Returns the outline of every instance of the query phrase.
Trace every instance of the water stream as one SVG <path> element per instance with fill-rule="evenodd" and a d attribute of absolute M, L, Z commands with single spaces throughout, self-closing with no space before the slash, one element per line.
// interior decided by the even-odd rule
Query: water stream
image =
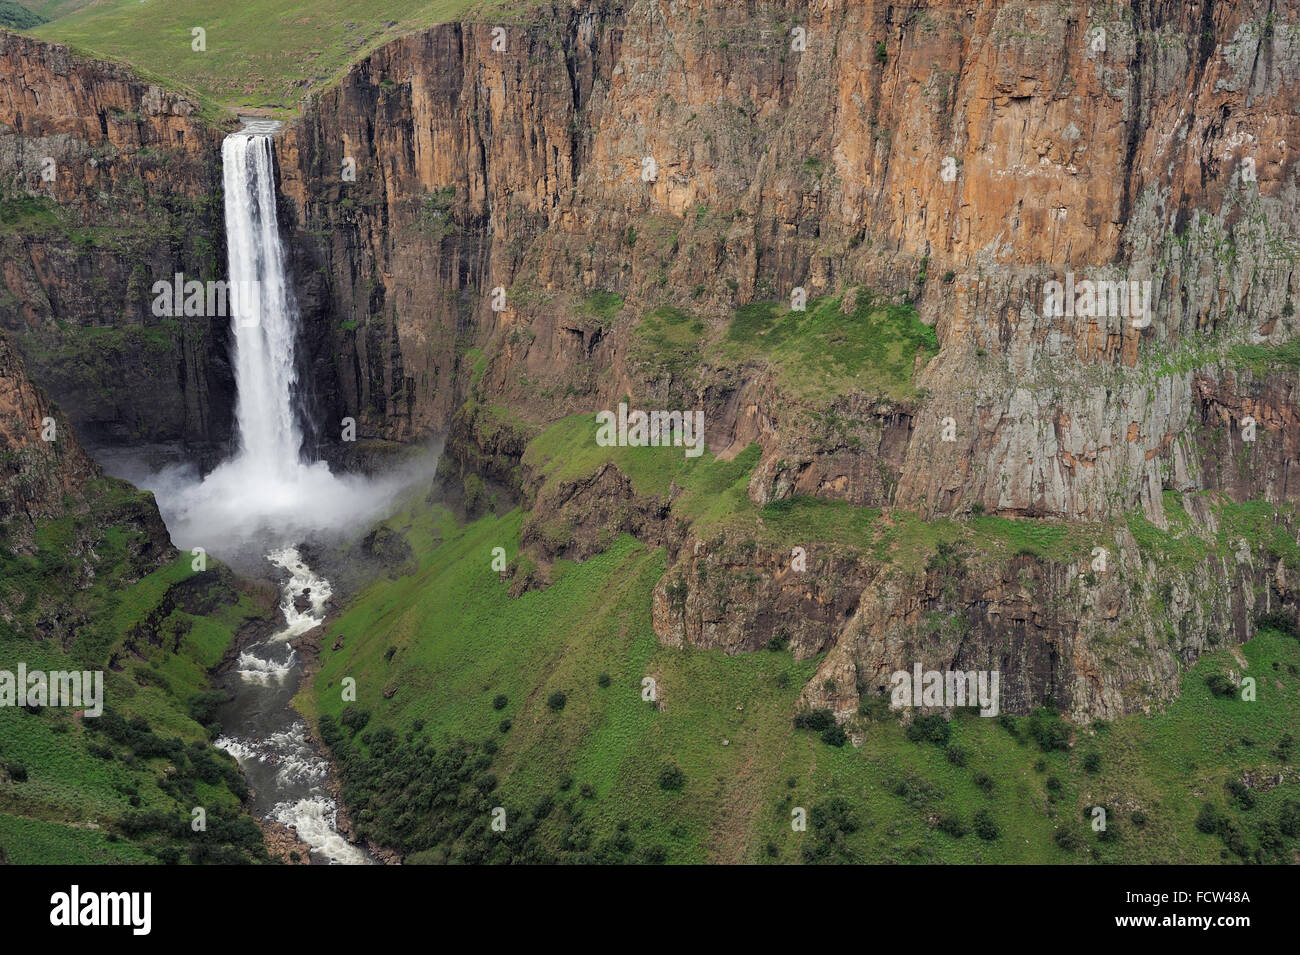
<path fill-rule="evenodd" d="M 281 574 L 283 627 L 265 640 L 245 648 L 225 682 L 233 698 L 217 714 L 224 733 L 216 743 L 236 757 L 252 788 L 256 813 L 292 827 L 312 849 L 313 861 L 352 864 L 375 861 L 341 835 L 336 827 L 337 807 L 325 786 L 329 765 L 308 737 L 306 724 L 289 705 L 301 678 L 302 662 L 291 641 L 323 623 L 331 593 L 329 582 L 313 572 L 290 542 L 306 516 L 354 495 L 358 485 L 338 480 L 323 462 L 305 463 L 300 459 L 301 433 L 293 405 L 296 371 L 294 351 L 297 323 L 276 216 L 273 137 L 277 123 L 254 122 L 223 140 L 222 153 L 230 286 L 240 292 L 232 318 L 233 354 L 237 392 L 238 453 L 182 496 L 176 531 L 179 541 L 202 527 L 241 531 L 245 542 L 275 542 L 265 558 Z"/>

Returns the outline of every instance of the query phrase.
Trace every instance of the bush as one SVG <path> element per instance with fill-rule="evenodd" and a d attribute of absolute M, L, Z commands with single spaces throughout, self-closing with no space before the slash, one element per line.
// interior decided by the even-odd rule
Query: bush
<path fill-rule="evenodd" d="M 1000 837 L 1000 829 L 987 809 L 976 810 L 974 817 L 974 831 L 982 840 L 993 841 Z"/>
<path fill-rule="evenodd" d="M 339 718 L 339 722 L 350 729 L 354 735 L 365 727 L 370 718 L 369 712 L 349 702 L 343 709 Z"/>
<path fill-rule="evenodd" d="M 957 744 L 953 744 L 948 746 L 946 753 L 947 758 L 950 763 L 957 766 L 962 767 L 966 766 L 968 761 L 968 753 L 964 748 Z"/>
<path fill-rule="evenodd" d="M 1280 632 L 1287 636 L 1294 638 L 1300 638 L 1300 630 L 1297 626 L 1296 618 L 1292 614 L 1282 611 L 1274 611 L 1257 615 L 1255 619 L 1256 630 L 1272 629 Z"/>
<path fill-rule="evenodd" d="M 1067 828 L 1062 828 L 1057 830 L 1054 836 L 1054 842 L 1061 848 L 1068 851 L 1072 851 L 1078 849 L 1082 843 L 1082 839 L 1075 830 Z"/>
<path fill-rule="evenodd" d="M 1235 694 L 1236 686 L 1227 675 L 1219 673 L 1214 673 L 1206 677 L 1206 684 L 1214 695 L 1225 697 L 1231 697 Z"/>
<path fill-rule="evenodd" d="M 1134 810 L 1130 816 L 1130 820 L 1136 828 L 1140 828 L 1144 827 L 1147 821 L 1147 816 L 1142 810 Z"/>
<path fill-rule="evenodd" d="M 889 699 L 886 695 L 874 694 L 869 695 L 865 694 L 861 696 L 857 712 L 859 716 L 864 717 L 874 722 L 883 720 L 891 716 L 893 712 Z"/>
<path fill-rule="evenodd" d="M 1283 806 L 1280 813 L 1278 823 L 1280 830 L 1288 837 L 1300 836 L 1300 803 L 1289 799 Z"/>
<path fill-rule="evenodd" d="M 651 865 L 663 865 L 667 860 L 667 850 L 662 846 L 656 845 L 647 847 L 642 850 L 642 857 L 644 864 Z"/>
<path fill-rule="evenodd" d="M 1030 736 L 1045 753 L 1054 750 L 1065 750 L 1069 748 L 1070 728 L 1057 712 L 1041 706 L 1033 712 L 1028 720 L 1028 731 Z"/>
<path fill-rule="evenodd" d="M 821 734 L 821 738 L 822 742 L 835 747 L 842 747 L 847 741 L 847 734 L 843 728 L 837 724 L 826 728 Z"/>
<path fill-rule="evenodd" d="M 991 793 L 995 787 L 995 783 L 992 777 L 985 773 L 976 773 L 974 778 L 974 782 L 976 786 L 986 793 Z"/>
<path fill-rule="evenodd" d="M 598 677 L 598 686 L 605 688 L 609 687 L 612 681 L 610 675 L 607 673 L 601 673 Z"/>
<path fill-rule="evenodd" d="M 567 702 L 567 695 L 562 691 L 557 690 L 552 692 L 547 699 L 547 705 L 552 711 L 557 712 L 563 709 Z"/>
<path fill-rule="evenodd" d="M 793 722 L 795 728 L 808 729 L 821 732 L 836 724 L 833 712 L 828 709 L 816 709 L 795 715 Z"/>
<path fill-rule="evenodd" d="M 28 773 L 24 764 L 17 762 L 7 764 L 7 770 L 10 777 L 14 782 L 26 782 L 28 778 Z"/>
<path fill-rule="evenodd" d="M 1024 743 L 1021 727 L 1017 718 L 1008 713 L 1002 713 L 997 719 L 999 724 L 1018 742 Z"/>
<path fill-rule="evenodd" d="M 685 778 L 683 771 L 677 765 L 669 764 L 660 771 L 658 782 L 661 789 L 667 791 L 680 791 L 684 788 Z"/>
<path fill-rule="evenodd" d="M 956 838 L 961 838 L 970 831 L 959 816 L 953 813 L 949 813 L 942 816 L 938 823 L 938 828 L 942 831 Z"/>
<path fill-rule="evenodd" d="M 1091 774 L 1095 774 L 1100 770 L 1102 761 L 1099 753 L 1093 751 L 1085 755 L 1082 765 L 1085 771 Z"/>
<path fill-rule="evenodd" d="M 499 711 L 504 709 L 508 704 L 508 697 L 504 694 L 499 694 L 494 697 L 492 704 L 493 708 Z"/>
<path fill-rule="evenodd" d="M 508 718 L 500 720 L 499 726 L 499 730 L 502 734 L 509 732 L 512 726 L 512 721 Z"/>
<path fill-rule="evenodd" d="M 951 730 L 949 723 L 941 714 L 933 714 L 916 717 L 908 728 L 906 734 L 909 739 L 916 742 L 928 741 L 941 746 L 946 746 L 949 741 Z"/>
<path fill-rule="evenodd" d="M 1225 788 L 1234 803 L 1243 810 L 1251 810 L 1254 806 L 1256 801 L 1253 792 L 1242 782 L 1238 780 L 1230 780 L 1225 784 Z"/>
<path fill-rule="evenodd" d="M 1201 832 L 1207 834 L 1212 834 L 1219 830 L 1222 821 L 1222 817 L 1218 809 L 1211 802 L 1205 802 L 1199 811 L 1195 821 L 1196 828 Z"/>

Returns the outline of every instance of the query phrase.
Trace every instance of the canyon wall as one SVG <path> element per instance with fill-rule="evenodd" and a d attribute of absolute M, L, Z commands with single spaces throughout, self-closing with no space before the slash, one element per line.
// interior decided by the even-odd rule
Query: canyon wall
<path fill-rule="evenodd" d="M 1292 384 L 1212 362 L 1234 344 L 1285 341 L 1293 332 L 1299 206 L 1294 159 L 1300 44 L 1294 7 L 1269 3 L 1231 5 L 1208 2 L 1119 8 L 1082 4 L 838 4 L 596 3 L 555 6 L 505 28 L 505 50 L 493 50 L 493 24 L 450 24 L 386 45 L 313 102 L 282 150 L 286 192 L 295 202 L 314 277 L 330 287 L 316 313 L 328 326 L 339 413 L 355 412 L 371 433 L 400 439 L 445 428 L 471 389 L 535 422 L 610 403 L 625 392 L 646 401 L 679 392 L 697 399 L 724 370 L 710 369 L 685 381 L 639 380 L 626 358 L 634 317 L 668 300 L 716 324 L 753 298 L 785 299 L 797 285 L 815 296 L 858 284 L 909 298 L 938 333 L 941 351 L 919 375 L 925 400 L 860 418 L 883 440 L 902 415 L 909 427 L 888 458 L 896 503 L 943 515 L 979 506 L 1004 513 L 1095 521 L 1139 506 L 1159 524 L 1162 490 L 1204 487 L 1215 457 L 1242 449 L 1235 423 L 1243 409 L 1287 399 Z M 767 452 L 753 491 L 756 501 L 807 487 L 859 503 L 870 498 L 850 461 L 804 452 L 798 473 L 775 475 L 774 462 L 800 457 L 776 445 L 791 423 L 789 398 L 767 389 L 710 426 L 715 451 L 757 437 Z M 1079 279 L 1129 278 L 1151 282 L 1151 320 L 1045 314 L 1043 284 L 1071 272 Z M 621 319 L 608 328 L 583 312 L 583 299 L 598 290 L 626 297 Z M 1246 492 L 1292 497 L 1276 462 L 1263 465 Z M 1252 458 L 1271 462 L 1282 434 L 1265 426 Z M 1197 427 L 1229 424 L 1216 445 L 1194 438 Z M 954 418 L 955 440 L 942 440 L 940 421 Z M 487 354 L 475 370 L 463 358 L 471 348 Z M 491 308 L 495 287 L 507 290 L 504 309 Z M 791 50 L 793 27 L 803 28 L 803 50 Z"/>
<path fill-rule="evenodd" d="M 930 647 L 936 664 L 1007 666 L 1009 709 L 1054 702 L 1081 719 L 1142 709 L 1175 693 L 1178 669 L 1218 639 L 1246 640 L 1255 612 L 1291 601 L 1283 554 L 1262 546 L 1238 561 L 1199 492 L 1274 506 L 1296 501 L 1295 309 L 1300 206 L 1294 145 L 1300 141 L 1300 13 L 1295 2 L 1090 4 L 1065 2 L 751 3 L 582 0 L 538 6 L 503 23 L 444 24 L 384 45 L 311 100 L 277 142 L 283 219 L 304 320 L 303 376 L 322 440 L 352 416 L 363 438 L 406 441 L 447 433 L 446 470 L 493 478 L 533 506 L 524 540 L 540 560 L 586 556 L 606 538 L 592 523 L 564 551 L 540 533 L 554 515 L 580 515 L 667 548 L 672 565 L 657 594 L 652 621 L 661 640 L 749 652 L 784 634 L 799 655 L 827 654 L 805 698 L 843 714 L 888 671 Z M 1023 555 L 965 563 L 953 593 L 930 573 L 888 567 L 870 553 L 834 557 L 835 588 L 782 581 L 776 551 L 734 563 L 722 543 L 674 522 L 671 500 L 638 498 L 624 474 L 604 469 L 580 486 L 536 489 L 519 461 L 530 437 L 562 415 L 611 407 L 626 395 L 642 407 L 703 407 L 710 450 L 728 459 L 754 442 L 762 449 L 747 495 L 759 507 L 806 495 L 935 519 L 987 515 L 1093 524 L 1116 540 L 1118 576 L 1090 584 L 1080 562 Z M 146 340 L 122 347 L 125 398 L 89 393 L 58 322 L 126 330 L 151 328 L 124 254 L 93 234 L 80 251 L 75 233 L 38 237 L 7 232 L 7 327 L 19 331 L 35 375 L 93 432 L 220 442 L 229 429 L 223 327 L 169 336 L 150 367 Z M 0 51 L 37 91 L 0 102 L 0 159 L 39 194 L 33 156 L 59 152 L 80 173 L 52 184 L 66 214 L 142 188 L 133 215 L 159 206 L 171 227 L 218 192 L 215 133 L 197 122 L 188 103 L 99 65 L 5 35 Z M 796 288 L 852 311 L 867 289 L 883 304 L 911 304 L 938 341 L 903 394 L 867 383 L 821 400 L 763 361 L 701 351 L 673 361 L 647 353 L 638 329 L 655 308 L 672 305 L 716 341 L 740 306 L 789 299 Z M 1050 313 L 1049 281 L 1150 282 L 1141 314 Z M 209 208 L 179 239 L 140 238 L 149 275 L 222 257 L 191 243 L 220 233 Z M 1166 567 L 1125 534 L 1130 517 L 1204 542 L 1200 559 Z M 165 414 L 145 414 L 137 382 L 166 378 Z M 712 561 L 724 583 L 707 595 L 686 584 Z M 79 264 L 104 290 L 91 296 L 64 280 Z M 925 623 L 935 614 L 966 623 L 945 637 Z M 726 582 L 730 573 L 763 577 L 758 593 Z M 1280 512 L 1269 532 L 1295 538 Z M 166 175 L 150 167 L 156 150 L 169 156 Z"/>
<path fill-rule="evenodd" d="M 1216 550 L 1214 519 L 1187 498 L 1205 554 L 1193 567 L 1162 568 L 1118 529 L 1120 575 L 1084 586 L 1085 566 L 1023 556 L 973 569 L 944 600 L 933 576 L 903 577 L 863 556 L 835 563 L 833 595 L 806 583 L 779 584 L 779 554 L 743 567 L 767 581 L 764 592 L 668 590 L 724 556 L 707 539 L 676 547 L 667 502 L 638 499 L 617 470 L 538 494 L 515 463 L 530 433 L 564 414 L 613 406 L 624 394 L 646 407 L 705 407 L 710 449 L 728 457 L 755 440 L 763 449 L 748 492 L 758 506 L 802 494 L 941 517 L 986 514 L 1114 524 L 1133 512 L 1167 530 L 1166 492 L 1222 491 L 1233 501 L 1293 502 L 1296 365 L 1283 346 L 1293 337 L 1300 205 L 1293 145 L 1300 140 L 1300 25 L 1295 4 L 847 3 L 728 5 L 705 1 L 554 4 L 507 24 L 448 24 L 386 45 L 313 101 L 281 143 L 282 185 L 296 216 L 323 377 L 335 379 L 333 416 L 355 415 L 368 435 L 401 440 L 448 429 L 451 462 L 511 484 L 535 507 L 524 541 L 544 560 L 556 557 L 538 529 L 584 510 L 669 550 L 676 564 L 656 592 L 655 631 L 667 642 L 753 651 L 783 633 L 799 654 L 829 653 L 805 697 L 843 715 L 890 670 L 929 648 L 935 666 L 1004 666 L 1012 710 L 1052 701 L 1082 719 L 1146 708 L 1175 694 L 1178 668 L 1220 639 L 1246 640 L 1257 609 L 1290 600 L 1278 555 L 1261 554 L 1244 570 Z M 918 371 L 914 398 L 885 398 L 866 387 L 831 403 L 842 432 L 829 436 L 808 423 L 817 407 L 760 366 L 701 359 L 680 368 L 635 359 L 639 318 L 667 303 L 718 329 L 747 301 L 838 294 L 857 286 L 912 305 L 938 335 L 939 352 Z M 1046 282 L 1069 282 L 1073 279 L 1149 282 L 1149 308 L 1114 314 L 1050 313 Z M 920 624 L 934 613 L 967 622 L 949 647 Z M 583 557 L 601 538 L 590 519 L 566 556 Z M 597 294 L 621 297 L 612 318 L 589 306 Z"/>
<path fill-rule="evenodd" d="M 69 415 L 87 442 L 119 445 L 182 440 L 202 459 L 217 456 L 230 437 L 233 382 L 228 363 L 228 318 L 155 316 L 153 284 L 183 272 L 186 279 L 220 279 L 226 273 L 219 145 L 223 133 L 186 97 L 142 80 L 125 67 L 81 57 L 64 48 L 0 30 L 0 227 L 4 261 L 0 281 L 0 324 L 24 353 L 32 374 Z"/>

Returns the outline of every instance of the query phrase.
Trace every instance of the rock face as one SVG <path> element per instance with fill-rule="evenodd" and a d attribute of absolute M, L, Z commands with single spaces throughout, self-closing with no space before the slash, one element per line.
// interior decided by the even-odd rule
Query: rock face
<path fill-rule="evenodd" d="M 715 4 L 589 3 L 547 11 L 508 29 L 505 51 L 492 50 L 491 25 L 446 25 L 383 47 L 321 96 L 280 152 L 310 266 L 323 272 L 328 294 L 314 295 L 337 382 L 335 414 L 353 413 L 370 434 L 403 438 L 446 428 L 470 387 L 533 421 L 608 403 L 628 388 L 652 398 L 672 388 L 699 393 L 710 381 L 641 380 L 626 365 L 627 322 L 596 328 L 577 306 L 595 289 L 627 297 L 624 315 L 696 288 L 689 307 L 718 322 L 733 305 L 805 287 L 811 296 L 856 283 L 913 297 L 943 346 L 918 380 L 926 398 L 915 407 L 862 410 L 874 436 L 857 459 L 774 468 L 800 449 L 779 446 L 792 423 L 782 395 L 760 388 L 710 429 L 723 448 L 761 417 L 767 425 L 759 499 L 804 491 L 859 502 L 887 499 L 934 514 L 986 511 L 1095 521 L 1139 506 L 1161 523 L 1160 491 L 1204 486 L 1205 449 L 1189 432 L 1198 423 L 1197 393 L 1284 386 L 1222 378 L 1206 351 L 1292 334 L 1300 228 L 1293 151 L 1299 60 L 1297 31 L 1267 26 L 1264 8 L 1209 3 L 1116 12 L 1114 21 L 1082 3 L 923 4 L 915 8 L 829 4 L 811 11 L 773 4 L 770 27 L 754 26 L 752 13 Z M 1048 315 L 1043 285 L 1120 277 L 1151 282 L 1151 317 Z M 1273 22 L 1295 24 L 1295 9 L 1273 9 Z M 791 28 L 806 29 L 806 48 L 792 51 Z M 491 290 L 507 291 L 503 310 L 493 311 Z M 956 434 L 945 441 L 940 423 L 952 417 Z M 477 370 L 463 354 L 484 349 Z"/>
<path fill-rule="evenodd" d="M 0 620 L 15 632 L 68 642 L 90 622 L 77 600 L 97 577 L 108 572 L 114 585 L 130 585 L 177 555 L 152 497 L 106 476 L 82 449 L 69 421 L 28 378 L 21 359 L 0 333 L 0 543 L 8 553 L 10 573 L 0 591 Z M 60 522 L 54 537 L 41 537 L 41 531 L 54 522 Z M 110 556 L 109 549 L 116 547 L 121 552 Z"/>
<path fill-rule="evenodd" d="M 230 437 L 233 384 L 228 362 L 228 319 L 158 317 L 153 311 L 154 283 L 182 272 L 187 279 L 221 279 L 225 272 L 219 144 L 222 131 L 204 122 L 190 101 L 141 80 L 124 67 L 78 57 L 68 49 L 0 31 L 0 206 L 4 211 L 0 237 L 4 262 L 0 277 L 0 322 L 23 352 L 34 375 L 66 411 L 88 443 L 183 441 L 199 456 L 212 456 Z"/>
<path fill-rule="evenodd" d="M 660 639 L 744 651 L 786 638 L 799 654 L 829 654 L 806 698 L 843 712 L 892 668 L 929 647 L 937 666 L 1005 665 L 1018 671 L 1006 688 L 1009 709 L 1054 701 L 1080 718 L 1139 709 L 1176 692 L 1174 673 L 1215 639 L 1245 639 L 1257 607 L 1291 600 L 1278 553 L 1234 556 L 1195 491 L 1220 491 L 1229 502 L 1296 501 L 1295 309 L 1300 220 L 1295 143 L 1300 142 L 1300 10 L 1295 2 L 1152 4 L 1112 8 L 1077 2 L 726 4 L 721 1 L 579 0 L 528 11 L 497 32 L 493 23 L 441 25 L 382 46 L 313 100 L 277 144 L 283 215 L 302 312 L 306 399 L 324 441 L 350 416 L 361 438 L 409 441 L 445 432 L 444 477 L 474 475 L 512 489 L 532 505 L 524 542 L 540 560 L 589 554 L 617 530 L 668 546 L 673 564 L 654 599 Z M 886 566 L 864 554 L 826 555 L 829 578 L 813 584 L 779 574 L 783 553 L 738 555 L 673 523 L 670 501 L 637 501 L 625 476 L 609 469 L 562 487 L 532 489 L 519 459 L 536 429 L 568 413 L 611 407 L 625 394 L 648 406 L 705 408 L 709 450 L 730 457 L 754 442 L 762 449 L 747 492 L 757 506 L 803 495 L 942 518 L 985 514 L 1102 525 L 1115 536 L 1122 579 L 1089 583 L 1078 561 L 1016 556 L 968 563 L 954 582 Z M 638 351 L 637 324 L 654 308 L 671 303 L 714 332 L 751 301 L 846 294 L 859 285 L 888 301 L 910 301 L 937 336 L 938 353 L 917 368 L 910 397 L 886 397 L 868 382 L 819 405 L 795 394 L 762 362 L 670 361 Z M 49 99 L 0 105 L 13 155 L 30 140 L 106 144 L 151 189 L 144 149 L 167 146 L 179 171 L 164 188 L 189 197 L 212 185 L 215 139 L 190 134 L 184 106 L 103 68 L 7 36 L 1 49 Z M 221 439 L 220 417 L 202 410 L 223 374 L 210 341 L 201 364 L 163 351 L 179 382 L 167 424 L 152 418 L 139 430 Z M 1168 530 L 1173 500 L 1185 508 L 1202 557 L 1166 567 L 1123 539 L 1129 514 Z M 51 288 L 72 268 L 26 238 L 8 287 Z M 1141 297 L 1053 310 L 1053 285 L 1121 281 Z M 60 102 L 81 121 L 31 128 L 43 102 Z M 28 329 L 61 317 L 37 300 L 17 314 Z M 40 380 L 53 382 L 73 358 L 38 355 Z M 101 406 L 68 384 L 75 421 Z M 962 621 L 965 637 L 934 635 L 934 615 Z M 688 583 L 704 568 L 721 583 L 706 595 Z M 99 102 L 132 114 L 128 136 Z M 104 415 L 120 431 L 131 402 Z M 1270 533 L 1291 534 L 1286 517 L 1273 515 Z"/>
<path fill-rule="evenodd" d="M 102 474 L 83 451 L 68 421 L 29 380 L 21 359 L 13 350 L 4 336 L 0 335 L 0 440 L 4 453 L 0 474 L 0 521 L 10 533 L 30 542 L 28 535 L 38 521 L 64 512 L 65 498 L 82 498 L 87 482 Z"/>
<path fill-rule="evenodd" d="M 1296 3 L 1147 5 L 1115 9 L 1080 3 L 773 4 L 737 10 L 716 1 L 666 5 L 646 1 L 549 7 L 507 27 L 504 49 L 494 48 L 492 24 L 445 25 L 382 47 L 311 104 L 281 145 L 283 187 L 293 206 L 316 331 L 319 380 L 333 381 L 331 415 L 355 415 L 364 434 L 397 440 L 449 429 L 444 471 L 481 474 L 516 489 L 531 507 L 524 544 L 539 560 L 587 555 L 615 530 L 668 546 L 674 565 L 655 593 L 654 626 L 663 641 L 746 651 L 784 640 L 800 655 L 830 651 L 805 698 L 843 714 L 893 670 L 922 655 L 935 666 L 1005 667 L 1008 709 L 1054 702 L 1081 719 L 1144 708 L 1174 694 L 1178 669 L 1216 639 L 1246 639 L 1257 607 L 1291 600 L 1278 555 L 1224 556 L 1214 518 L 1190 492 L 1216 490 L 1235 501 L 1295 501 L 1296 361 L 1278 360 L 1295 331 L 1300 211 L 1294 144 L 1300 140 L 1300 20 Z M 763 448 L 748 494 L 758 506 L 802 494 L 938 517 L 983 514 L 1097 523 L 1116 535 L 1120 573 L 1089 584 L 1084 565 L 1023 556 L 973 563 L 954 581 L 892 570 L 863 555 L 823 555 L 824 575 L 811 582 L 783 573 L 784 553 L 744 554 L 673 525 L 670 501 L 638 501 L 616 469 L 538 491 L 516 464 L 531 429 L 572 411 L 612 406 L 625 393 L 648 405 L 704 407 L 711 450 L 729 456 L 755 441 Z M 668 300 L 716 327 L 744 302 L 838 292 L 856 285 L 913 301 L 941 347 L 917 375 L 918 397 L 884 400 L 867 390 L 834 399 L 834 433 L 760 366 L 672 368 L 634 358 L 638 317 Z M 1154 564 L 1121 524 L 1134 512 L 1164 530 L 1168 492 L 1186 503 L 1202 558 L 1177 568 Z M 1122 281 L 1143 297 L 1053 311 L 1051 282 Z M 595 292 L 622 296 L 619 314 L 599 320 L 586 304 Z"/>

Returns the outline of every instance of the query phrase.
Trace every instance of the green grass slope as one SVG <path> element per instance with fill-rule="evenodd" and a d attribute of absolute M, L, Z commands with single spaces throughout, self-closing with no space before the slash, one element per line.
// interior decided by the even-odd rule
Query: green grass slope
<path fill-rule="evenodd" d="M 417 571 L 371 585 L 330 627 L 314 687 L 299 700 L 333 749 L 361 832 L 419 862 L 593 861 L 598 862 L 994 862 L 1015 863 L 1291 861 L 1300 849 L 1300 800 L 1291 735 L 1300 723 L 1300 645 L 1293 635 L 1266 631 L 1243 647 L 1216 649 L 1183 674 L 1181 697 L 1164 712 L 1076 730 L 1047 710 L 1028 717 L 929 719 L 905 728 L 879 699 L 864 704 L 850 744 L 795 725 L 798 694 L 818 665 L 776 650 L 740 655 L 660 646 L 650 626 L 650 594 L 664 570 L 664 555 L 624 536 L 586 563 L 556 562 L 550 586 L 513 600 L 491 562 L 498 546 L 514 561 L 524 515 L 517 510 L 461 525 L 443 507 L 420 505 L 387 522 L 413 548 Z M 710 521 L 758 521 L 770 533 L 846 535 L 902 561 L 924 560 L 944 540 L 969 539 L 990 552 L 1056 554 L 1087 542 L 1066 525 L 984 518 L 966 523 L 912 521 L 899 514 L 885 527 L 875 513 L 804 501 L 758 512 L 735 496 L 753 462 L 747 453 L 730 462 L 677 460 L 682 473 L 628 466 L 643 490 L 653 493 L 677 479 L 683 505 Z M 591 468 L 568 420 L 547 431 L 528 451 L 550 478 Z M 1257 700 L 1247 702 L 1221 682 L 1228 671 L 1257 678 Z M 1107 828 L 1093 830 L 1093 808 L 1106 810 Z M 599 449 L 597 456 L 634 454 L 645 449 Z M 656 701 L 643 698 L 644 679 L 655 680 Z M 356 681 L 356 702 L 343 700 L 348 677 Z M 791 828 L 797 809 L 807 815 L 806 831 Z M 491 826 L 497 808 L 504 810 L 504 830 Z M 1243 511 L 1226 510 L 1224 520 L 1244 521 Z"/>
<path fill-rule="evenodd" d="M 210 0 L 104 0 L 63 16 L 30 31 L 42 39 L 68 44 L 83 52 L 126 63 L 180 85 L 187 86 L 225 106 L 293 110 L 308 93 L 326 83 L 387 40 L 418 29 L 476 13 L 486 14 L 519 6 L 460 0 L 332 0 L 251 0 L 239 3 Z M 206 31 L 206 51 L 192 50 L 194 27 Z"/>
<path fill-rule="evenodd" d="M 93 718 L 69 707 L 0 707 L 0 854 L 11 863 L 32 864 L 104 862 L 245 861 L 264 858 L 260 829 L 244 809 L 247 787 L 233 759 L 210 745 L 212 708 L 220 697 L 208 689 L 207 673 L 221 659 L 240 626 L 263 611 L 220 565 L 195 573 L 189 555 L 181 555 L 140 578 L 133 570 L 135 546 L 143 530 L 130 519 L 139 493 L 118 481 L 91 486 L 88 506 L 37 526 L 35 557 L 0 548 L 0 596 L 9 614 L 0 624 L 0 668 L 15 673 L 20 661 L 30 670 L 102 670 L 105 713 Z M 190 824 L 195 806 L 206 811 L 207 831 L 195 833 Z M 63 637 L 51 633 L 51 619 L 76 622 Z"/>

